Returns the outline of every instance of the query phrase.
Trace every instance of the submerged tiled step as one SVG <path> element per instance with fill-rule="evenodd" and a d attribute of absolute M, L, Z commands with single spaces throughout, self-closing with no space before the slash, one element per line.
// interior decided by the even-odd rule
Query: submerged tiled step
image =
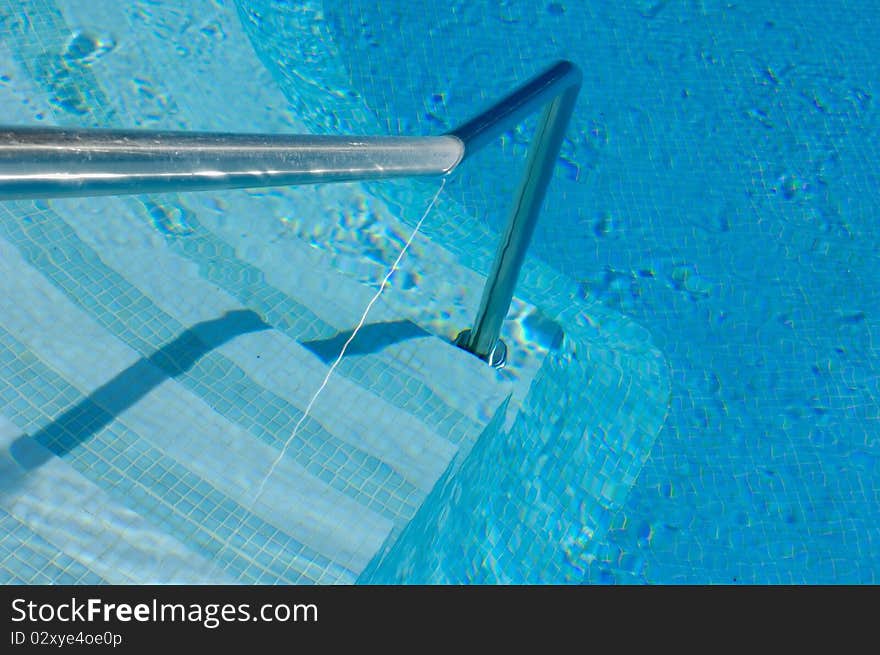
<path fill-rule="evenodd" d="M 171 247 L 200 267 L 202 274 L 269 319 L 278 329 L 287 318 L 293 338 L 302 338 L 309 319 L 269 316 L 278 305 L 277 291 L 304 304 L 319 322 L 343 331 L 353 327 L 382 275 L 399 250 L 408 225 L 354 185 L 324 185 L 295 189 L 277 189 L 259 193 L 167 194 L 150 198 L 145 205 L 129 199 L 127 216 L 154 223 L 154 229 L 182 235 Z M 152 7 L 149 15 L 134 15 L 115 2 L 81 3 L 58 0 L 57 6 L 66 23 L 93 34 L 111 33 L 124 47 L 103 58 L 100 67 L 93 68 L 94 80 L 72 76 L 71 83 L 102 100 L 84 117 L 58 116 L 65 121 L 97 120 L 105 126 L 205 130 L 254 131 L 273 133 L 307 132 L 276 83 L 251 48 L 234 4 L 218 5 L 208 0 L 196 0 L 184 9 L 169 5 Z M 393 285 L 399 291 L 405 275 L 416 275 L 411 284 L 426 292 L 415 306 L 407 307 L 407 293 L 385 307 L 381 301 L 371 312 L 370 322 L 409 320 L 449 339 L 469 325 L 483 280 L 435 245 L 418 238 Z M 416 357 L 425 358 L 425 373 L 406 380 L 409 395 L 425 399 L 418 413 L 457 443 L 475 427 L 461 423 L 468 411 L 454 407 L 462 394 L 449 392 L 455 385 L 438 383 L 431 357 L 446 350 L 426 350 L 419 339 L 390 344 L 384 370 L 359 362 L 342 364 L 341 373 L 380 393 L 387 369 L 400 376 L 395 360 Z M 180 24 L 188 12 L 210 26 L 224 39 L 206 38 L 206 32 L 193 33 L 194 45 L 182 52 L 171 50 L 159 26 Z M 349 249 L 351 257 L 366 265 L 353 276 L 364 284 L 344 285 L 334 266 L 332 249 L 338 245 Z M 330 243 L 320 244 L 296 232 L 295 223 L 324 230 Z M 378 230 L 359 224 L 352 203 L 359 195 Z M 89 209 L 100 230 L 106 217 L 96 199 L 79 204 L 77 211 Z M 428 280 L 411 266 L 413 256 L 442 269 Z M 527 380 L 533 377 L 540 359 L 517 362 Z M 430 200 L 430 193 L 407 210 L 418 214 Z M 359 232 L 363 240 L 344 243 L 336 237 Z M 265 276 L 266 285 L 248 285 L 251 275 Z M 135 78 L 148 81 L 147 87 L 118 82 Z M 524 396 L 528 383 L 515 387 L 515 398 Z M 440 307 L 423 302 L 442 294 Z M 104 227 L 107 237 L 125 233 L 116 230 Z M 445 322 L 428 313 L 448 315 Z M 354 301 L 337 304 L 338 297 Z M 409 215 L 409 226 L 418 216 Z"/>
<path fill-rule="evenodd" d="M 5 417 L 0 416 L 0 508 L 68 558 L 67 568 L 76 563 L 102 581 L 114 584 L 164 582 L 182 584 L 201 584 L 233 580 L 212 569 L 211 563 L 125 506 L 114 501 L 99 487 L 88 480 L 67 463 L 33 439 L 22 435 L 22 431 Z M 21 561 L 18 570 L 31 568 L 36 573 L 35 561 Z M 61 498 L 76 498 L 76 503 L 58 502 Z M 55 554 L 50 559 L 61 559 Z"/>
<path fill-rule="evenodd" d="M 131 201 L 107 198 L 53 202 L 84 247 L 98 253 L 103 264 L 133 286 L 161 312 L 200 334 L 200 324 L 229 312 L 253 310 L 270 319 L 274 330 L 257 330 L 239 335 L 215 349 L 260 385 L 289 397 L 297 407 L 304 408 L 318 386 L 307 375 L 319 382 L 327 365 L 332 364 L 376 291 L 332 270 L 321 253 L 292 237 L 275 244 L 251 249 L 251 262 L 204 227 L 183 239 L 166 241 L 132 211 Z M 330 393 L 321 395 L 309 414 L 322 425 L 335 424 L 342 435 L 353 430 L 347 417 L 335 410 L 341 398 L 361 421 L 370 421 L 370 431 L 347 442 L 392 464 L 414 487 L 428 489 L 419 476 L 433 481 L 450 453 L 448 441 L 458 444 L 471 440 L 513 389 L 494 370 L 432 335 L 421 326 L 395 312 L 380 297 L 340 365 Z M 269 244 L 276 226 L 272 215 L 253 211 L 260 206 L 245 194 L 228 194 L 226 211 L 231 223 L 245 224 L 257 243 Z M 421 409 L 412 391 L 413 387 L 450 420 L 446 422 L 417 420 Z M 370 406 L 377 395 L 404 412 L 379 412 Z M 443 429 L 440 441 L 421 423 Z M 474 381 L 481 393 L 461 393 Z M 234 244 L 234 233 L 213 227 Z M 525 384 L 539 360 L 525 372 Z M 464 275 L 463 271 L 449 270 L 449 276 Z M 418 436 L 418 448 L 408 435 Z M 199 246 L 211 247 L 207 256 Z M 223 277 L 224 270 L 239 276 Z"/>
<path fill-rule="evenodd" d="M 107 219 L 99 228 L 87 213 L 65 212 L 77 233 L 45 247 L 63 266 L 39 256 L 40 246 L 19 232 L 19 246 L 29 253 L 26 260 L 10 242 L 0 242 L 3 296 L 20 300 L 0 317 L 0 325 L 107 414 L 110 425 L 117 423 L 238 506 L 242 521 L 252 514 L 345 571 L 336 581 L 350 581 L 391 537 L 405 525 L 459 448 L 408 413 L 340 376 L 332 378 L 310 412 L 311 438 L 340 448 L 289 449 L 269 477 L 258 500 L 254 496 L 287 438 L 292 416 L 278 416 L 274 443 L 267 443 L 237 423 L 234 405 L 251 403 L 251 399 L 226 393 L 227 407 L 212 407 L 201 394 L 200 386 L 217 387 L 239 379 L 236 389 L 255 395 L 268 392 L 294 412 L 303 411 L 327 374 L 328 362 L 263 322 L 257 315 L 200 276 L 197 267 L 173 253 L 145 227 L 127 219 L 127 241 L 116 244 L 103 237 L 114 227 L 112 201 L 97 205 Z M 475 427 L 481 414 L 491 415 L 511 390 L 481 361 L 435 338 L 422 337 L 418 348 L 429 356 L 397 360 L 398 369 L 411 369 L 411 378 L 429 379 L 426 360 L 431 362 L 436 379 L 464 384 L 470 389 L 471 407 L 462 407 Z M 190 342 L 196 353 L 168 344 L 151 353 L 133 339 L 134 348 L 112 334 L 117 317 L 108 314 L 115 309 L 131 326 L 145 322 L 147 330 L 168 331 L 170 324 L 185 328 L 170 344 Z M 83 425 L 74 447 L 88 449 L 91 426 Z M 362 459 L 362 467 L 346 477 L 349 452 Z M 56 286 L 61 270 L 85 284 Z M 207 363 L 221 372 L 213 377 L 194 367 Z M 90 246 L 98 246 L 102 262 L 89 261 Z M 173 488 L 175 480 L 165 480 L 166 487 L 154 486 L 153 494 Z M 59 420 L 69 432 L 77 425 L 64 415 Z M 36 224 L 61 220 L 48 211 Z M 89 294 L 89 279 L 105 292 Z M 238 539 L 230 535 L 220 546 L 228 547 Z M 464 440 L 472 443 L 478 434 L 468 434 Z M 186 511 L 170 504 L 171 512 Z"/>

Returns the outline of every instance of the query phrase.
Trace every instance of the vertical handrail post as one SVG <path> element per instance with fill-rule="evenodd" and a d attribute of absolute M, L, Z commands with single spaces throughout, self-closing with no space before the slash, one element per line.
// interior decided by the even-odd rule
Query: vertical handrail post
<path fill-rule="evenodd" d="M 457 345 L 498 367 L 504 366 L 507 348 L 499 338 L 502 325 L 509 309 L 520 272 L 573 110 L 580 89 L 581 75 L 577 68 L 568 62 L 561 62 L 543 74 L 553 82 L 535 91 L 527 84 L 521 89 L 532 92 L 523 97 L 522 108 L 555 92 L 552 100 L 544 107 L 528 152 L 524 174 L 514 196 L 513 203 L 505 229 L 498 246 L 493 264 L 483 291 L 479 308 L 472 328 L 459 334 L 456 340 Z M 517 122 L 522 113 L 510 110 L 505 116 L 508 122 Z M 517 96 L 516 92 L 498 104 L 512 106 Z M 529 84 L 533 86 L 543 78 L 539 76 Z M 467 140 L 463 138 L 467 155 Z"/>

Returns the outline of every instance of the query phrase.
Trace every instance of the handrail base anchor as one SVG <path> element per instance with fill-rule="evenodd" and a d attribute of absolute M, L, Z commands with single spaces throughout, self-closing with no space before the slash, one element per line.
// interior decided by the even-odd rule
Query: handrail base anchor
<path fill-rule="evenodd" d="M 501 338 L 497 339 L 487 355 L 482 356 L 472 351 L 469 346 L 472 329 L 465 329 L 458 334 L 454 341 L 455 345 L 476 355 L 493 367 L 500 370 L 504 368 L 507 362 L 507 346 Z"/>

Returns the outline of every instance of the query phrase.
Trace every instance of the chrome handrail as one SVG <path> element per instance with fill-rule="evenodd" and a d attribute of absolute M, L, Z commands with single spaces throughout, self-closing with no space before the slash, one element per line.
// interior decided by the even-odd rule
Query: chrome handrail
<path fill-rule="evenodd" d="M 0 127 L 0 200 L 14 199 L 249 188 L 363 180 L 422 175 L 444 175 L 454 169 L 465 152 L 461 140 L 452 136 L 416 137 L 369 137 L 168 132 L 122 130 Z"/>
<path fill-rule="evenodd" d="M 446 135 L 427 137 L 355 137 L 172 132 L 137 130 L 72 129 L 36 127 L 0 127 L 0 200 L 260 187 L 450 174 L 464 160 L 537 109 L 544 108 L 530 146 L 526 168 L 484 290 L 474 326 L 458 335 L 456 344 L 498 367 L 504 364 L 506 349 L 499 336 L 563 139 L 581 84 L 581 72 L 572 62 L 560 61 L 524 84 L 480 114 Z"/>

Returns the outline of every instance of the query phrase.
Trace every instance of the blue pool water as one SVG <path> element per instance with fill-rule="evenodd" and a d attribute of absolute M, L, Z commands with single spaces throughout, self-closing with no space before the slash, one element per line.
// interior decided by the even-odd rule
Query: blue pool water
<path fill-rule="evenodd" d="M 0 123 L 357 134 L 435 134 L 450 129 L 560 57 L 582 67 L 584 83 L 504 335 L 513 348 L 509 370 L 491 375 L 451 356 L 440 343 L 412 350 L 426 334 L 448 339 L 470 319 L 480 290 L 474 273 L 486 270 L 530 141 L 529 120 L 454 173 L 384 299 L 382 319 L 414 327 L 397 333 L 347 359 L 301 434 L 291 434 L 323 371 L 314 355 L 339 345 L 437 188 L 435 179 L 294 190 L 0 204 L 0 446 L 0 580 L 7 582 L 297 582 L 876 583 L 880 562 L 880 382 L 877 331 L 878 97 L 876 4 L 634 0 L 630 2 L 303 0 L 136 1 L 0 0 Z M 289 439 L 291 447 L 262 499 L 248 495 Z"/>
<path fill-rule="evenodd" d="M 311 16 L 324 47 L 311 38 L 295 52 L 312 58 L 293 62 L 287 49 L 303 12 L 268 20 L 274 27 L 260 32 L 260 12 L 272 14 L 271 3 L 239 3 L 259 37 L 253 44 L 294 99 L 303 87 L 290 74 L 313 77 L 346 93 L 317 93 L 301 106 L 313 129 L 408 134 L 444 131 L 556 58 L 569 58 L 585 70 L 584 86 L 532 252 L 577 281 L 583 294 L 632 317 L 647 329 L 671 364 L 673 384 L 669 416 L 638 482 L 610 532 L 599 566 L 589 568 L 589 581 L 710 582 L 876 582 L 880 467 L 880 415 L 876 321 L 880 300 L 877 288 L 878 130 L 876 43 L 880 43 L 874 2 L 826 3 L 626 2 L 478 2 L 416 3 L 365 1 L 324 3 Z M 497 231 L 528 139 L 528 129 L 507 134 L 502 144 L 456 178 L 452 193 L 472 212 Z"/>

